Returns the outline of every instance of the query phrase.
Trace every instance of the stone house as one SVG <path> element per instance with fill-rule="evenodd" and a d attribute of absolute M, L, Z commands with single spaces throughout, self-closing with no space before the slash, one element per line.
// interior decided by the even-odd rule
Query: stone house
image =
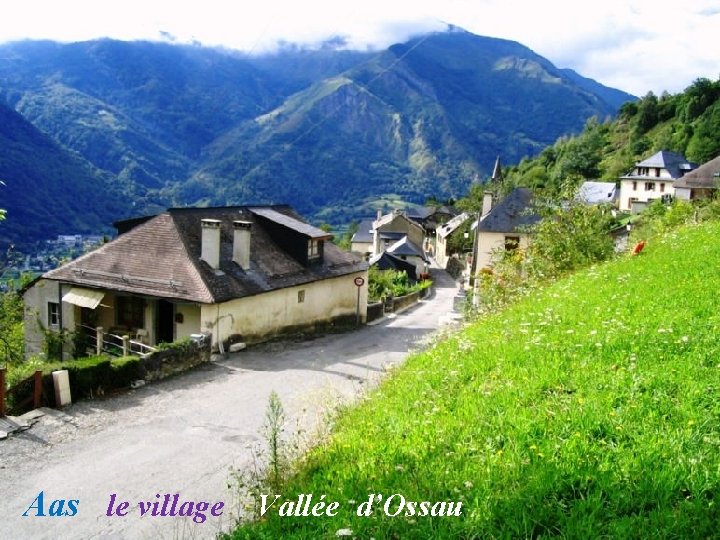
<path fill-rule="evenodd" d="M 367 263 L 333 245 L 329 234 L 304 222 L 289 206 L 268 206 L 170 209 L 162 214 L 117 223 L 118 237 L 100 248 L 43 275 L 24 291 L 27 354 L 35 354 L 41 350 L 45 330 L 54 331 L 102 328 L 118 335 L 126 335 L 150 345 L 203 333 L 211 335 L 213 345 L 238 341 L 253 343 L 286 332 L 308 330 L 320 325 L 355 319 L 358 306 L 358 289 L 353 280 L 360 276 L 366 281 L 360 290 L 359 311 L 364 321 L 367 301 Z"/>

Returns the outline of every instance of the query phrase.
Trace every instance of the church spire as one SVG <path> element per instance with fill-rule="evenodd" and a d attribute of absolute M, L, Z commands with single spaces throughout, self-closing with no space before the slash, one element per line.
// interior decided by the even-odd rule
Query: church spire
<path fill-rule="evenodd" d="M 498 155 L 496 159 L 492 175 L 490 181 L 493 185 L 501 182 L 503 178 L 502 173 L 502 169 L 500 161 L 500 156 Z"/>

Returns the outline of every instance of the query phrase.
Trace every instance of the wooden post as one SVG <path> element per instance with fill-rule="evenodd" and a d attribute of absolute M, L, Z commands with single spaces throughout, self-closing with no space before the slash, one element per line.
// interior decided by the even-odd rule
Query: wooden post
<path fill-rule="evenodd" d="M 123 347 L 122 345 L 123 351 L 123 356 L 125 357 L 129 356 L 130 352 L 130 344 L 129 342 L 130 338 L 128 335 L 124 335 L 123 337 L 122 335 Z"/>
<path fill-rule="evenodd" d="M 34 382 L 33 405 L 33 409 L 39 408 L 41 404 L 43 372 L 40 370 L 36 370 L 34 374 Z"/>
<path fill-rule="evenodd" d="M 0 368 L 0 417 L 4 417 L 6 414 L 6 400 L 5 402 L 6 394 L 6 385 L 5 380 L 6 368 Z"/>
<path fill-rule="evenodd" d="M 102 354 L 103 348 L 104 335 L 103 331 L 103 327 L 97 327 L 96 330 L 96 353 L 98 356 Z"/>

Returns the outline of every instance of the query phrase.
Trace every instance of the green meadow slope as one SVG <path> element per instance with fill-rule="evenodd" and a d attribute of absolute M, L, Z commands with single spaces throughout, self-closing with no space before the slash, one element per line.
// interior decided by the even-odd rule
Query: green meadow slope
<path fill-rule="evenodd" d="M 716 536 L 720 515 L 720 355 L 720 224 L 713 223 L 680 230 L 652 244 L 638 257 L 627 257 L 573 275 L 411 358 L 358 406 L 342 413 L 330 439 L 311 453 L 299 472 L 280 493 L 282 497 L 262 521 L 236 529 L 233 538 L 334 538 L 340 529 L 350 529 L 356 538 L 534 538 L 558 536 L 572 538 L 706 538 Z M 369 517 L 357 517 L 355 509 L 372 494 L 400 494 L 408 501 L 462 501 L 461 517 L 385 516 L 381 503 Z M 336 517 L 280 517 L 277 510 L 279 503 L 303 493 L 341 503 Z M 401 498 L 395 497 L 389 510 L 394 514 Z"/>

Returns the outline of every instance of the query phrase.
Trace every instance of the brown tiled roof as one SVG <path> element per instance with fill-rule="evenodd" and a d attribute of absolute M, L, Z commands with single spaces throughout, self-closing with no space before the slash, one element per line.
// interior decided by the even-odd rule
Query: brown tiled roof
<path fill-rule="evenodd" d="M 325 242 L 323 263 L 305 266 L 283 250 L 262 225 L 256 214 L 268 209 L 285 218 L 288 225 L 307 225 L 287 206 L 267 207 L 236 207 L 171 209 L 135 227 L 98 249 L 46 274 L 45 278 L 81 285 L 144 295 L 204 303 L 216 303 L 328 278 L 337 277 L 366 269 L 368 265 L 351 254 L 344 252 L 329 242 Z M 216 270 L 200 259 L 201 251 L 201 219 L 215 219 L 220 221 L 221 246 L 220 267 Z M 233 223 L 237 220 L 252 222 L 250 268 L 244 272 L 232 259 Z M 297 227 L 302 234 L 307 233 L 308 239 L 320 229 Z"/>
<path fill-rule="evenodd" d="M 720 155 L 712 160 L 707 162 L 693 171 L 687 174 L 673 184 L 675 188 L 694 188 L 717 189 L 720 182 Z"/>

